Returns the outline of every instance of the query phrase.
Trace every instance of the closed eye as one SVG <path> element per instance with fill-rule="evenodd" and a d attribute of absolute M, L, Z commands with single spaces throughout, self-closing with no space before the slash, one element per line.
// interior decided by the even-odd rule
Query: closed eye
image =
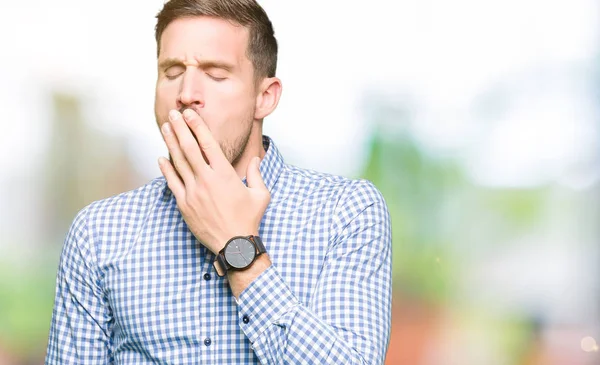
<path fill-rule="evenodd" d="M 170 80 L 174 80 L 175 79 L 181 75 L 181 72 L 180 74 L 172 75 L 166 75 L 166 78 Z"/>
<path fill-rule="evenodd" d="M 169 67 L 165 72 L 165 76 L 169 79 L 171 80 L 176 78 L 181 75 L 182 75 L 185 70 L 184 66 L 176 65 L 175 66 Z"/>
<path fill-rule="evenodd" d="M 212 75 L 209 73 L 207 73 L 207 76 L 213 80 L 218 82 L 226 80 L 226 77 L 219 77 Z"/>

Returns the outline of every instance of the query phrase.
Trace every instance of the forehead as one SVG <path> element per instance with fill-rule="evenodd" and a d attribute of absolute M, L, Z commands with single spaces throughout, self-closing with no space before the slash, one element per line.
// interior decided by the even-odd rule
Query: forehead
<path fill-rule="evenodd" d="M 203 16 L 201 17 L 192 17 L 180 18 L 173 21 L 165 28 L 160 40 L 160 48 L 159 61 L 166 58 L 195 59 L 213 59 L 226 61 L 240 65 L 248 61 L 246 54 L 248 42 L 248 30 L 244 27 L 235 25 L 227 20 Z"/>

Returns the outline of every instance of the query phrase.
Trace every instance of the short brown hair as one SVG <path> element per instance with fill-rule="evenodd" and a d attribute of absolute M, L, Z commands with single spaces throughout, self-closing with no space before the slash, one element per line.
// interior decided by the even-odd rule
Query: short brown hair
<path fill-rule="evenodd" d="M 278 45 L 275 38 L 272 24 L 263 8 L 254 0 L 171 0 L 165 3 L 161 11 L 156 15 L 157 21 L 155 32 L 155 36 L 157 44 L 157 55 L 160 54 L 160 42 L 162 34 L 167 26 L 173 21 L 179 18 L 202 16 L 214 17 L 230 21 L 237 25 L 245 27 L 249 30 L 249 39 L 246 53 L 248 58 L 253 64 L 256 79 L 275 76 L 276 70 Z"/>

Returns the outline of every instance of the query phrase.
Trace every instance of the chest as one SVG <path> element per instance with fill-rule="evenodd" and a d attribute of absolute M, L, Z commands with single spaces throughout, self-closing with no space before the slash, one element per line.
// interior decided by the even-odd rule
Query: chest
<path fill-rule="evenodd" d="M 226 278 L 217 275 L 212 264 L 215 256 L 200 244 L 190 232 L 182 218 L 167 208 L 155 212 L 141 229 L 133 235 L 108 243 L 118 249 L 106 250 L 107 254 L 103 259 L 104 286 L 114 321 L 113 330 L 114 346 L 116 354 L 145 353 L 168 360 L 187 352 L 191 357 L 204 359 L 209 363 L 222 359 L 230 354 L 252 354 L 250 343 L 240 329 L 237 307 Z M 308 306 L 326 257 L 329 233 L 318 212 L 309 212 L 278 205 L 267 211 L 259 229 L 260 234 L 273 263 L 292 291 L 301 302 Z"/>

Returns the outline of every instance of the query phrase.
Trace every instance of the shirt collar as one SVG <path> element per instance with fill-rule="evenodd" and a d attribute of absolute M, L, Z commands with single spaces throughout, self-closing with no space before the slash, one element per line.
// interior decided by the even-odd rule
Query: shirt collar
<path fill-rule="evenodd" d="M 265 156 L 261 161 L 259 169 L 264 182 L 268 190 L 272 192 L 275 185 L 282 171 L 284 164 L 283 158 L 272 139 L 270 137 L 263 135 L 262 139 L 264 148 L 266 152 Z M 246 185 L 246 176 L 242 180 Z"/>

